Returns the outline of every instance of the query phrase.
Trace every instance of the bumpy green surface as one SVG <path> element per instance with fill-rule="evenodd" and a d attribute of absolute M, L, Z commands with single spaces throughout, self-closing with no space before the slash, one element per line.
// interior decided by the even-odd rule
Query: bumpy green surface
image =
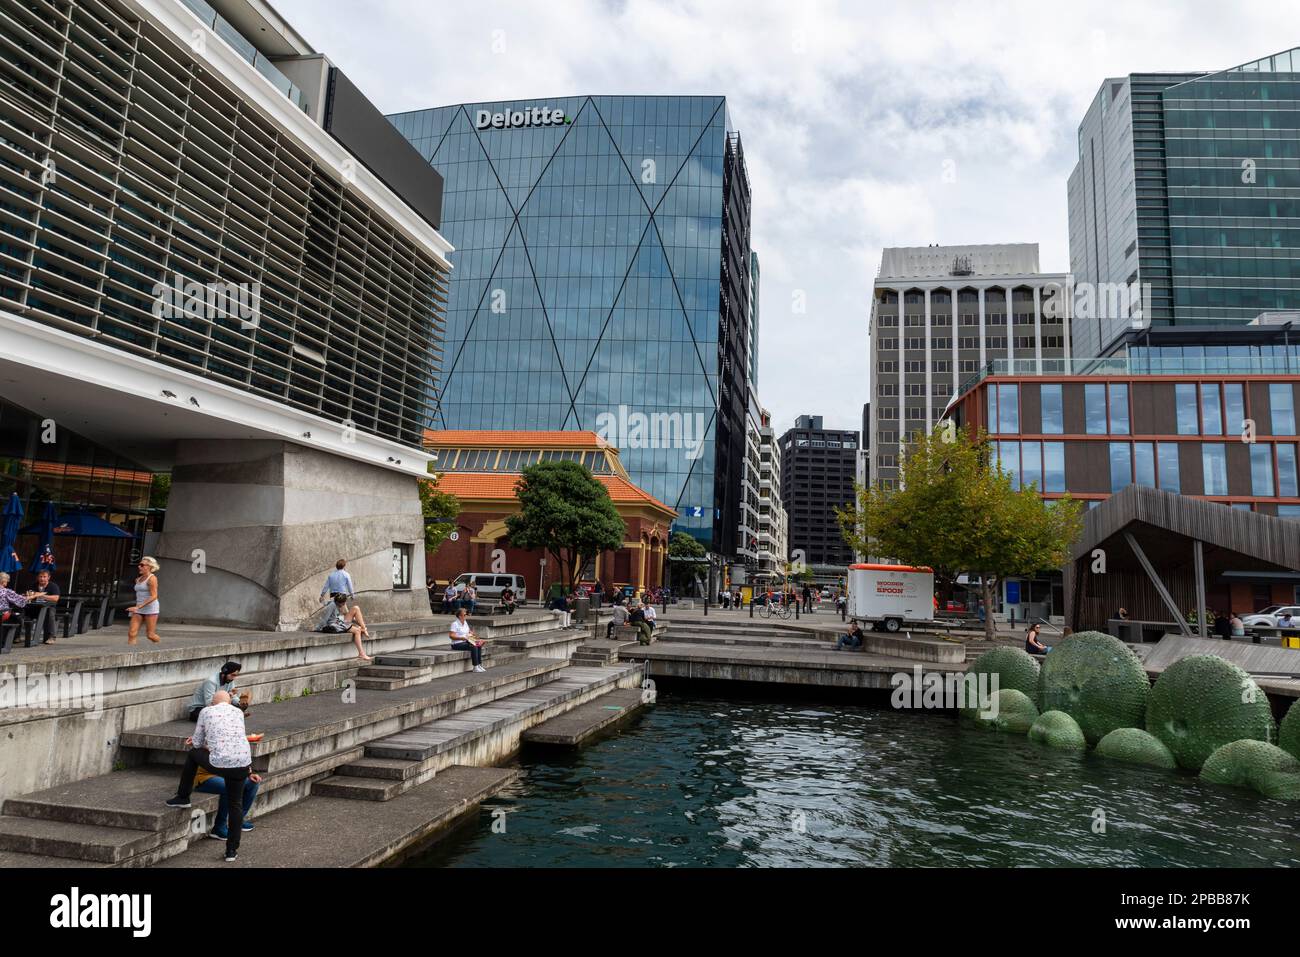
<path fill-rule="evenodd" d="M 1300 762 L 1277 746 L 1266 741 L 1233 741 L 1213 751 L 1201 767 L 1201 778 L 1212 784 L 1226 784 L 1236 788 L 1251 788 L 1261 792 L 1265 785 L 1278 792 L 1285 791 L 1289 779 L 1300 775 Z"/>
<path fill-rule="evenodd" d="M 1141 726 L 1144 722 L 1147 697 L 1150 687 L 1141 663 L 1131 650 L 1116 638 L 1097 632 L 1081 632 L 1068 637 L 1055 646 L 1045 658 L 1039 675 L 1038 704 L 1043 711 L 1059 710 L 1069 714 L 1079 725 L 1089 745 L 1094 745 L 1109 732 L 1117 728 Z"/>
<path fill-rule="evenodd" d="M 1026 734 L 1038 716 L 1038 710 L 1028 696 L 1016 689 L 1001 689 L 996 696 L 997 712 L 996 717 L 983 717 L 977 711 L 973 716 L 976 726 L 988 730 L 993 730 L 1011 733 Z"/>
<path fill-rule="evenodd" d="M 1191 655 L 1177 662 L 1161 674 L 1151 692 L 1147 710 L 1146 728 L 1168 746 L 1181 767 L 1199 771 L 1213 752 L 1224 745 L 1247 739 L 1268 743 L 1274 740 L 1274 724 L 1266 695 L 1241 668 L 1215 655 Z"/>
<path fill-rule="evenodd" d="M 1265 771 L 1258 774 L 1253 782 L 1256 790 L 1265 797 L 1284 800 L 1300 800 L 1300 773 L 1292 771 Z"/>
<path fill-rule="evenodd" d="M 1278 741 L 1280 747 L 1295 757 L 1300 758 L 1300 699 L 1297 699 L 1289 708 L 1280 725 Z"/>
<path fill-rule="evenodd" d="M 968 670 L 967 674 L 998 674 L 998 689 L 1013 689 L 1021 691 L 1032 700 L 1036 699 L 1039 676 L 1039 666 L 1037 661 L 1022 649 L 1011 647 L 999 647 L 984 653 L 973 662 Z"/>
<path fill-rule="evenodd" d="M 1120 728 L 1106 734 L 1097 745 L 1096 753 L 1110 759 L 1168 769 L 1177 768 L 1177 762 L 1173 754 L 1166 745 L 1149 732 L 1135 728 Z"/>
<path fill-rule="evenodd" d="M 1086 738 L 1076 721 L 1069 715 L 1060 711 L 1048 711 L 1038 717 L 1028 731 L 1029 740 L 1063 750 L 1087 750 Z"/>

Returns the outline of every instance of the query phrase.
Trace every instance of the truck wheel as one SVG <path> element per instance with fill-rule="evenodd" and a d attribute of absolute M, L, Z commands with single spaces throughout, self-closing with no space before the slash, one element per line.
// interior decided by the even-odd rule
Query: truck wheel
<path fill-rule="evenodd" d="M 895 633 L 899 631 L 901 627 L 901 623 L 899 619 L 893 618 L 889 618 L 884 621 L 884 625 L 886 632 Z"/>

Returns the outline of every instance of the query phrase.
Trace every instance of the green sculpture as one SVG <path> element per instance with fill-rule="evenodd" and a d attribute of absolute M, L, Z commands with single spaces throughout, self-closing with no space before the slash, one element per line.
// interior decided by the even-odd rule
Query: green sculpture
<path fill-rule="evenodd" d="M 1147 731 L 1135 728 L 1119 728 L 1108 733 L 1099 742 L 1096 749 L 1096 754 L 1115 760 L 1167 769 L 1177 768 L 1177 762 L 1173 754 L 1165 744 Z"/>
<path fill-rule="evenodd" d="M 1055 646 L 1046 657 L 1040 671 L 1038 704 L 1045 711 L 1062 710 L 1076 720 L 1090 746 L 1094 745 L 1113 729 L 1143 725 L 1150 686 L 1140 661 L 1130 649 L 1116 638 L 1097 632 L 1081 632 L 1068 637 Z"/>
<path fill-rule="evenodd" d="M 1083 732 L 1077 723 L 1070 715 L 1060 711 L 1048 711 L 1041 714 L 1029 729 L 1028 734 L 1029 740 L 1059 749 L 1086 751 L 1087 742 Z"/>
<path fill-rule="evenodd" d="M 1215 655 L 1191 655 L 1180 660 L 1163 672 L 1152 689 L 1147 708 L 1146 728 L 1168 747 L 1182 768 L 1199 771 L 1213 752 L 1224 745 L 1247 739 L 1267 743 L 1274 741 L 1274 724 L 1266 696 L 1241 668 Z"/>

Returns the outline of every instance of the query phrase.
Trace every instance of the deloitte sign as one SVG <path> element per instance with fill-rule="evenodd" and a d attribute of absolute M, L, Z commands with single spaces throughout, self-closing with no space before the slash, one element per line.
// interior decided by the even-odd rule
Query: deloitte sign
<path fill-rule="evenodd" d="M 475 124 L 476 130 L 495 129 L 511 129 L 527 127 L 542 127 L 563 125 L 572 121 L 561 110 L 544 107 L 533 107 L 528 109 L 494 113 L 487 110 L 477 110 Z"/>

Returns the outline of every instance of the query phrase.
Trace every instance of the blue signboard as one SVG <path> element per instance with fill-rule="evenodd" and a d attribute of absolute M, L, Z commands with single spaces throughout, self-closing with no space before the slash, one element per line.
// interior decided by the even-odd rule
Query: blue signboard
<path fill-rule="evenodd" d="M 1020 581 L 1008 581 L 1006 584 L 1006 604 L 1017 605 L 1020 603 Z"/>

